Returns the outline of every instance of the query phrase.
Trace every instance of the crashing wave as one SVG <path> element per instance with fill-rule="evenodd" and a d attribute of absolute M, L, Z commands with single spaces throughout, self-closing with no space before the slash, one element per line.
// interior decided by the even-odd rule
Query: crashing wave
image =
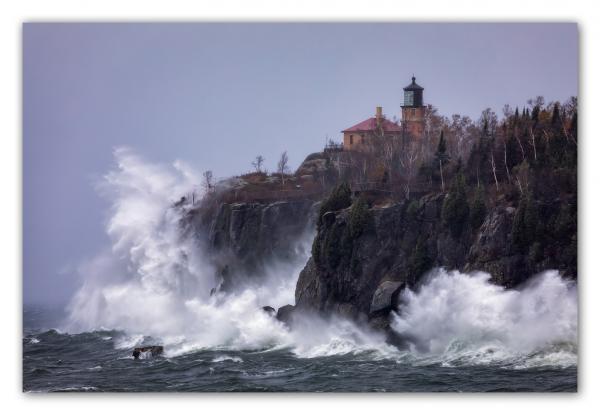
<path fill-rule="evenodd" d="M 416 364 L 468 365 L 475 364 L 502 364 L 517 368 L 533 365 L 575 365 L 577 361 L 577 293 L 575 284 L 562 279 L 555 271 L 545 272 L 518 290 L 508 290 L 490 283 L 488 274 L 476 273 L 469 275 L 454 271 L 434 270 L 418 291 L 405 290 L 402 295 L 402 308 L 393 317 L 392 328 L 412 343 L 410 351 L 399 351 L 385 342 L 382 336 L 340 318 L 328 320 L 308 316 L 291 330 L 261 310 L 265 304 L 277 307 L 293 303 L 297 275 L 308 258 L 311 239 L 303 240 L 305 256 L 293 264 L 273 264 L 262 282 L 237 287 L 236 291 L 211 295 L 216 273 L 193 240 L 182 237 L 178 224 L 185 209 L 172 209 L 172 203 L 199 183 L 198 176 L 181 161 L 170 166 L 148 163 L 127 149 L 116 149 L 117 168 L 106 175 L 98 189 L 111 200 L 111 216 L 105 229 L 112 242 L 111 247 L 80 268 L 85 282 L 70 304 L 69 333 L 108 328 L 127 333 L 114 339 L 115 348 L 133 348 L 152 338 L 167 346 L 164 353 L 169 357 L 204 349 L 231 350 L 267 350 L 287 348 L 300 357 L 310 358 L 335 355 L 353 354 Z"/>

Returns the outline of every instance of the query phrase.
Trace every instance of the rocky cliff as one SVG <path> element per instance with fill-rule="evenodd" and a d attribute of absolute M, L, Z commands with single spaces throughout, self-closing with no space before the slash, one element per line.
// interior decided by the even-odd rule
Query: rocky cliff
<path fill-rule="evenodd" d="M 305 259 L 301 244 L 307 235 L 314 233 L 314 221 L 318 204 L 309 199 L 298 198 L 293 200 L 270 202 L 221 203 L 212 210 L 201 207 L 190 211 L 184 219 L 182 225 L 186 232 L 191 232 L 198 243 L 207 253 L 207 257 L 213 264 L 222 280 L 221 288 L 227 289 L 241 278 L 245 279 L 260 278 L 265 271 L 266 266 L 275 262 L 289 263 Z"/>
<path fill-rule="evenodd" d="M 376 327 L 386 328 L 388 311 L 397 306 L 398 294 L 404 287 L 417 285 L 421 277 L 434 266 L 466 271 L 477 270 L 489 272 L 494 283 L 512 288 L 532 275 L 545 269 L 559 269 L 568 276 L 576 278 L 576 254 L 553 255 L 552 244 L 541 248 L 541 254 L 530 247 L 523 249 L 516 246 L 512 235 L 518 206 L 512 206 L 508 203 L 499 203 L 482 217 L 481 225 L 467 222 L 456 232 L 442 220 L 442 211 L 446 194 L 430 194 L 417 201 L 403 202 L 380 208 L 356 208 L 356 200 L 352 207 L 324 213 L 313 246 L 313 254 L 300 274 L 296 290 L 296 310 L 308 310 L 325 314 L 340 314 L 358 321 L 369 322 Z M 561 214 L 549 212 L 549 221 Z M 554 211 L 561 204 L 555 204 Z"/>

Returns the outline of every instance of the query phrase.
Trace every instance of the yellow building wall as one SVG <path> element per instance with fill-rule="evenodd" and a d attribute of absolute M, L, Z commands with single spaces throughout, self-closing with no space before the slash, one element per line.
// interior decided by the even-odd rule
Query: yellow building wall
<path fill-rule="evenodd" d="M 368 138 L 366 133 L 352 132 L 345 132 L 343 136 L 343 144 L 344 150 L 359 150 L 364 144 Z"/>

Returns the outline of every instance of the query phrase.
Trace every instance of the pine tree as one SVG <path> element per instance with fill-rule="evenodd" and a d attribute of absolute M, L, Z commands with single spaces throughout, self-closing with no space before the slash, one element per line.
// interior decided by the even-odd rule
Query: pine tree
<path fill-rule="evenodd" d="M 335 211 L 347 208 L 352 203 L 351 196 L 351 190 L 347 183 L 343 183 L 334 188 L 334 189 L 329 196 L 321 205 L 319 212 L 319 217 L 317 222 L 317 226 L 319 229 L 322 225 L 322 219 L 324 214 L 330 211 Z"/>
<path fill-rule="evenodd" d="M 526 192 L 521 198 L 513 220 L 512 233 L 512 241 L 516 249 L 522 252 L 526 252 L 530 244 L 536 240 L 538 223 L 538 213 L 536 204 L 530 192 Z"/>
<path fill-rule="evenodd" d="M 538 121 L 540 109 L 539 106 L 536 105 L 533 109 L 531 115 L 531 120 L 535 123 Z"/>
<path fill-rule="evenodd" d="M 513 167 L 519 164 L 521 160 L 521 153 L 518 144 L 517 140 L 514 134 L 510 134 L 508 139 L 506 143 L 506 164 L 508 169 L 512 171 Z"/>
<path fill-rule="evenodd" d="M 553 127 L 558 128 L 560 123 L 560 115 L 558 103 L 555 103 L 553 109 L 552 117 L 551 119 L 551 123 Z"/>
<path fill-rule="evenodd" d="M 459 237 L 469 216 L 469 206 L 467 200 L 465 179 L 462 172 L 456 175 L 453 181 L 449 192 L 444 201 L 442 208 L 442 220 L 444 225 L 449 228 L 450 232 L 455 238 Z"/>
<path fill-rule="evenodd" d="M 408 262 L 406 270 L 408 279 L 411 285 L 415 284 L 419 277 L 430 269 L 433 262 L 429 256 L 425 240 L 421 238 L 419 238 L 412 253 L 408 259 Z"/>
<path fill-rule="evenodd" d="M 570 124 L 569 129 L 570 134 L 576 141 L 577 137 L 577 127 L 578 121 L 577 116 L 577 112 L 576 110 L 573 114 Z"/>
<path fill-rule="evenodd" d="M 470 223 L 474 230 L 478 228 L 482 225 L 486 215 L 486 207 L 484 197 L 485 195 L 482 187 L 478 187 L 476 191 L 470 211 Z"/>
<path fill-rule="evenodd" d="M 349 227 L 350 237 L 354 239 L 374 229 L 372 214 L 364 197 L 360 196 L 352 205 L 349 216 Z"/>

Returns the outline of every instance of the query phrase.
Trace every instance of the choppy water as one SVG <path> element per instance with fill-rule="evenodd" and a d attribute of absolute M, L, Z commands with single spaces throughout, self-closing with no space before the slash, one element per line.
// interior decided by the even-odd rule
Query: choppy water
<path fill-rule="evenodd" d="M 394 352 L 383 354 L 377 350 L 341 351 L 335 354 L 301 358 L 292 348 L 264 350 L 231 350 L 223 349 L 199 350 L 170 357 L 168 347 L 164 357 L 138 360 L 131 359 L 131 348 L 137 344 L 153 344 L 150 338 L 133 338 L 120 331 L 98 331 L 75 334 L 68 334 L 45 328 L 51 313 L 41 308 L 26 308 L 24 316 L 23 358 L 24 390 L 31 392 L 103 391 L 109 392 L 158 391 L 273 391 L 372 392 L 495 391 L 565 391 L 572 392 L 577 390 L 577 363 L 558 359 L 553 365 L 547 353 L 484 363 L 485 355 L 494 352 L 482 350 L 476 362 L 472 355 L 452 358 L 424 356 L 418 357 L 410 353 Z M 537 366 L 536 360 L 546 359 Z"/>

